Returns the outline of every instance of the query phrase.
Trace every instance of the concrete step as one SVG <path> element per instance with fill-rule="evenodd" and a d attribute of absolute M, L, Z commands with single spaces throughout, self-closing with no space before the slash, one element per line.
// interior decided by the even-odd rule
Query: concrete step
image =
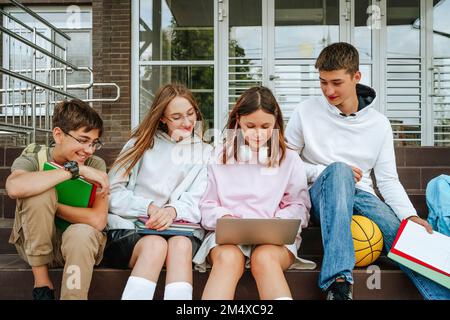
<path fill-rule="evenodd" d="M 10 236 L 13 223 L 13 219 L 0 219 L 0 254 L 9 254 L 16 253 L 16 250 L 14 246 L 8 243 L 9 238 Z"/>
<path fill-rule="evenodd" d="M 405 275 L 391 262 L 386 259 L 380 259 L 377 263 L 382 270 L 378 273 L 380 287 L 369 286 L 374 283 L 374 272 L 366 269 L 354 269 L 354 276 L 355 284 L 353 290 L 355 299 L 366 299 L 370 300 L 389 299 L 401 300 L 406 299 L 421 299 L 420 294 Z M 33 283 L 33 277 L 30 269 L 16 254 L 0 254 L 0 299 L 30 299 Z M 102 268 L 95 268 L 90 291 L 89 299 L 120 299 L 121 294 L 131 270 L 122 270 Z M 319 300 L 324 299 L 323 293 L 318 289 L 317 284 L 320 267 L 320 257 L 309 257 L 318 263 L 318 268 L 314 270 L 288 270 L 285 275 L 294 298 L 298 300 Z M 235 298 L 239 300 L 255 300 L 259 299 L 255 282 L 251 275 L 250 271 L 246 270 L 238 285 Z M 194 270 L 194 288 L 193 297 L 196 301 L 200 298 L 210 272 L 200 273 Z M 54 282 L 59 297 L 60 283 L 62 276 L 62 269 L 50 269 L 50 275 Z M 163 299 L 165 275 L 164 269 L 160 276 L 155 294 L 155 299 Z"/>

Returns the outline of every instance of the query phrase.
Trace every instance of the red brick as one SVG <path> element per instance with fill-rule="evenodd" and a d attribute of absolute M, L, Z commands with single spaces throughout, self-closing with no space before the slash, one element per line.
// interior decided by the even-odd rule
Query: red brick
<path fill-rule="evenodd" d="M 108 143 L 108 147 L 115 143 L 120 147 L 128 138 L 131 120 L 131 112 L 130 108 L 131 100 L 130 92 L 131 76 L 131 0 L 101 0 L 92 2 L 93 14 L 93 60 L 94 78 L 96 82 L 113 82 L 120 86 L 121 92 L 121 96 L 119 101 L 115 103 L 106 102 L 96 104 L 102 112 L 101 114 L 104 120 L 105 128 L 104 140 Z M 95 97 L 112 97 L 116 91 L 112 89 L 98 88 L 94 89 Z"/>

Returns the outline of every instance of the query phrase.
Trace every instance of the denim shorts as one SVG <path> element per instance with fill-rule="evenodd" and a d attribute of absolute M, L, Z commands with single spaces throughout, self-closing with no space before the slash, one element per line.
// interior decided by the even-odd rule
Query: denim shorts
<path fill-rule="evenodd" d="M 133 250 L 136 244 L 144 235 L 138 234 L 135 230 L 129 229 L 116 229 L 107 231 L 107 240 L 101 264 L 100 266 L 121 269 L 129 269 L 129 263 L 132 256 Z M 201 244 L 201 240 L 195 237 L 187 237 L 191 240 L 192 246 L 192 256 L 194 256 Z M 167 240 L 172 236 L 161 236 Z"/>

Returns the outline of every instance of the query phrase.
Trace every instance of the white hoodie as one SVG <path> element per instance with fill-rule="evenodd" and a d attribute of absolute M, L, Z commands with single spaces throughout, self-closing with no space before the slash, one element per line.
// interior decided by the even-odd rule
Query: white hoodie
<path fill-rule="evenodd" d="M 301 157 L 305 163 L 308 182 L 313 183 L 324 169 L 333 162 L 342 162 L 360 168 L 363 172 L 363 177 L 355 186 L 360 189 L 374 194 L 370 173 L 373 168 L 379 190 L 385 201 L 393 210 L 400 220 L 417 214 L 398 178 L 396 166 L 392 130 L 389 120 L 383 115 L 372 108 L 375 92 L 370 88 L 357 84 L 357 93 L 360 99 L 366 99 L 372 102 L 351 116 L 344 117 L 337 107 L 328 103 L 324 96 L 310 98 L 299 105 L 294 112 L 287 126 L 285 136 L 289 145 L 300 152 Z"/>
<path fill-rule="evenodd" d="M 155 135 L 153 148 L 147 150 L 128 176 L 124 176 L 125 168 L 118 170 L 113 168 L 109 173 L 110 189 L 108 225 L 109 229 L 134 229 L 134 222 L 138 216 L 147 215 L 147 208 L 152 203 L 160 207 L 172 207 L 176 209 L 177 215 L 176 220 L 184 220 L 195 223 L 200 223 L 201 214 L 197 205 L 207 186 L 207 163 L 211 155 L 212 147 L 204 142 L 197 136 L 191 139 L 185 139 L 177 143 L 172 140 L 166 133 L 159 131 Z M 121 154 L 135 144 L 133 139 L 126 143 Z"/>

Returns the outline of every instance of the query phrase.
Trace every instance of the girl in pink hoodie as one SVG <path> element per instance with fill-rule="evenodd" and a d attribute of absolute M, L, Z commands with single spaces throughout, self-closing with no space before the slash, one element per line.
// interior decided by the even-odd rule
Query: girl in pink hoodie
<path fill-rule="evenodd" d="M 293 299 L 283 272 L 289 268 L 300 268 L 315 269 L 315 263 L 301 259 L 297 255 L 301 240 L 300 235 L 301 228 L 308 227 L 310 202 L 304 165 L 297 153 L 287 148 L 284 138 L 283 119 L 279 105 L 270 90 L 264 87 L 253 87 L 244 92 L 237 101 L 229 117 L 226 137 L 223 144 L 216 148 L 214 161 L 208 166 L 208 187 L 200 203 L 203 227 L 210 231 L 193 260 L 198 270 L 204 270 L 208 265 L 212 265 L 211 272 L 203 293 L 202 299 L 233 299 L 237 284 L 243 273 L 246 266 L 250 267 L 257 284 L 260 299 Z M 214 232 L 218 218 L 279 218 L 302 219 L 299 234 L 294 244 L 282 246 L 274 245 L 216 245 Z"/>

